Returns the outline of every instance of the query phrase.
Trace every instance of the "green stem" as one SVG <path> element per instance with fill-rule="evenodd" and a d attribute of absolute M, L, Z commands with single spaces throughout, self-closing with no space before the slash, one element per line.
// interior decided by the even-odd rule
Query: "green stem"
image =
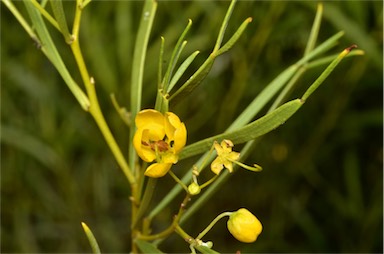
<path fill-rule="evenodd" d="M 168 172 L 175 181 L 187 192 L 188 192 L 188 187 L 174 174 L 171 170 Z"/>
<path fill-rule="evenodd" d="M 136 215 L 134 219 L 136 220 L 132 222 L 131 228 L 135 228 L 137 225 L 137 224 L 144 214 L 149 205 L 150 201 L 152 198 L 154 190 L 156 186 L 157 180 L 156 178 L 149 178 L 145 188 L 144 194 L 139 207 Z"/>
<path fill-rule="evenodd" d="M 189 243 L 192 243 L 194 240 L 194 238 L 184 231 L 180 226 L 180 225 L 177 224 L 175 227 L 175 232 L 179 234 L 183 239 Z"/>
<path fill-rule="evenodd" d="M 30 0 L 31 2 L 36 8 L 50 23 L 59 31 L 60 31 L 60 28 L 57 22 L 43 7 L 35 0 Z"/>
<path fill-rule="evenodd" d="M 93 117 L 100 130 L 113 154 L 117 162 L 130 183 L 132 188 L 136 185 L 135 183 L 135 179 L 124 157 L 111 132 L 106 122 L 99 105 L 94 84 L 94 80 L 90 77 L 85 64 L 80 47 L 79 42 L 78 34 L 76 33 L 73 36 L 74 40 L 72 44 L 70 44 L 71 49 L 77 64 L 90 101 L 89 111 Z M 74 21 L 79 22 L 74 24 L 74 27 L 79 27 L 81 10 L 78 4 L 76 12 L 79 17 Z M 74 29 L 75 33 L 76 32 L 80 31 L 78 29 Z"/>
<path fill-rule="evenodd" d="M 224 217 L 229 216 L 233 213 L 231 212 L 224 212 L 220 214 L 203 230 L 196 238 L 196 240 L 200 240 L 201 238 L 205 236 L 206 232 L 207 234 L 217 222 Z"/>
<path fill-rule="evenodd" d="M 203 184 L 201 185 L 200 186 L 201 189 L 205 188 L 210 185 L 210 184 L 216 180 L 219 175 L 216 175 L 209 180 Z"/>
<path fill-rule="evenodd" d="M 140 239 L 148 241 L 164 238 L 171 234 L 175 231 L 176 228 L 179 228 L 179 222 L 181 218 L 184 213 L 186 207 L 191 198 L 189 194 L 187 194 L 184 199 L 180 206 L 178 214 L 175 216 L 172 223 L 168 228 L 161 232 L 157 234 L 149 235 L 138 235 L 137 238 Z"/>

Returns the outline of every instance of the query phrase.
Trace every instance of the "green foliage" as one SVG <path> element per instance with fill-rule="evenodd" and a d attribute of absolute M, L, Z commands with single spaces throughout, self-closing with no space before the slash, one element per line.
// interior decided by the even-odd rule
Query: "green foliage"
<path fill-rule="evenodd" d="M 129 121 L 121 121 L 126 115 L 123 107 L 135 112 L 143 108 L 153 108 L 159 81 L 164 81 L 166 91 L 171 93 L 170 108 L 185 122 L 188 129 L 188 144 L 185 153 L 199 141 L 227 131 L 237 132 L 242 127 L 243 142 L 259 131 L 256 122 L 274 115 L 274 109 L 285 102 L 302 96 L 325 68 L 343 49 L 355 43 L 366 52 L 365 56 L 354 57 L 344 60 L 298 113 L 279 129 L 243 146 L 242 155 L 251 163 L 257 162 L 265 169 L 259 175 L 239 170 L 227 183 L 227 171 L 208 189 L 202 191 L 202 203 L 198 200 L 184 213 L 183 229 L 196 235 L 220 212 L 245 206 L 257 213 L 265 228 L 256 243 L 247 245 L 236 242 L 220 224 L 206 235 L 214 242 L 214 250 L 227 252 L 382 252 L 382 58 L 382 2 L 324 2 L 323 20 L 316 36 L 308 38 L 316 11 L 316 5 L 311 2 L 275 2 L 241 1 L 237 3 L 225 31 L 220 29 L 230 2 L 208 1 L 187 2 L 161 1 L 144 7 L 150 16 L 157 9 L 151 33 L 144 29 L 141 34 L 148 39 L 148 50 L 142 49 L 138 56 L 146 52 L 145 63 L 134 54 L 135 39 L 140 36 L 139 22 L 143 4 L 135 1 L 102 2 L 96 1 L 84 7 L 79 34 L 85 62 L 91 75 L 94 79 L 100 105 L 123 156 L 128 155 Z M 35 30 L 41 40 L 37 48 L 7 8 L 1 8 L 2 53 L 2 116 L 1 121 L 2 193 L 1 252 L 90 252 L 89 243 L 78 223 L 85 220 L 105 252 L 127 252 L 131 249 L 130 235 L 131 203 L 128 199 L 130 192 L 126 177 L 120 171 L 98 128 L 76 102 L 64 83 L 68 85 L 84 109 L 88 109 L 88 100 L 81 90 L 90 91 L 86 84 L 83 88 L 77 64 L 67 55 L 69 39 L 60 10 L 64 10 L 68 23 L 72 27 L 74 4 L 70 1 L 58 7 L 53 0 L 46 8 L 58 21 L 57 28 L 45 20 L 46 30 L 40 30 L 41 16 L 25 22 L 35 24 L 28 34 Z M 153 193 L 153 201 L 147 204 L 156 223 L 152 230 L 158 232 L 167 227 L 179 208 L 180 200 L 168 205 L 172 196 L 180 198 L 170 176 L 157 182 L 157 192 Z M 156 244 L 166 252 L 189 252 L 184 240 L 172 237 Z M 176 174 L 190 176 L 189 170 L 195 161 L 186 157 L 173 168 Z M 141 251 L 159 252 L 155 245 L 142 240 L 135 240 Z M 159 50 L 163 47 L 161 65 L 168 66 L 163 79 L 159 78 Z M 15 7 L 27 18 L 27 11 L 22 3 L 14 2 Z M 129 89 L 144 73 L 138 90 Z M 284 86 L 288 87 L 274 103 L 270 100 L 276 97 Z M 214 251 L 199 245 L 196 250 L 209 253 Z M 193 21 L 187 33 L 182 34 L 189 19 Z M 210 148 L 206 145 L 195 149 L 199 154 Z M 211 59 L 209 54 L 216 51 L 217 59 Z M 51 62 L 41 55 L 40 46 Z M 29 14 L 34 9 L 26 2 Z M 285 122 L 285 118 L 277 122 L 276 126 Z M 110 93 L 116 94 L 112 103 Z"/>

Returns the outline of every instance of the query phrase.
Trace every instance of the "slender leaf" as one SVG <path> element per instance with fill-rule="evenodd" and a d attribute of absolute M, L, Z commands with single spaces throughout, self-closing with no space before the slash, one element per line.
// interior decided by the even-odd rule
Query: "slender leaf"
<path fill-rule="evenodd" d="M 323 7 L 322 3 L 319 3 L 317 7 L 317 10 L 314 22 L 312 26 L 311 32 L 305 49 L 304 55 L 306 55 L 313 50 L 314 46 L 315 46 L 318 35 L 320 28 L 322 15 L 323 11 Z"/>
<path fill-rule="evenodd" d="M 130 87 L 131 95 L 131 108 L 130 108 L 132 120 L 131 122 L 134 122 L 134 119 L 141 108 L 141 101 L 143 85 L 144 66 L 147 49 L 150 33 L 155 15 L 157 7 L 157 1 L 153 0 L 146 0 L 144 5 L 136 40 L 135 45 L 132 68 L 132 74 Z M 129 163 L 131 168 L 135 168 L 135 151 L 133 148 L 133 140 L 134 130 L 135 126 L 133 124 L 130 132 L 129 153 Z"/>
<path fill-rule="evenodd" d="M 88 226 L 83 222 L 81 222 L 81 224 L 86 235 L 88 239 L 92 249 L 93 253 L 98 254 L 102 253 L 101 252 L 98 244 L 94 236 L 94 235 Z"/>
<path fill-rule="evenodd" d="M 225 32 L 227 26 L 236 2 L 236 0 L 232 0 L 230 5 L 228 9 L 219 32 L 214 49 L 210 55 L 198 70 L 191 76 L 185 84 L 181 87 L 171 96 L 169 100 L 174 104 L 181 100 L 185 96 L 194 90 L 208 74 L 213 64 L 216 57 L 221 54 L 225 52 L 225 50 L 220 53 L 219 51 Z M 232 36 L 233 40 L 231 41 L 236 41 L 237 36 Z M 228 49 L 232 46 L 231 45 L 227 45 Z"/>
<path fill-rule="evenodd" d="M 24 0 L 25 5 L 30 16 L 33 24 L 36 30 L 41 42 L 42 50 L 58 71 L 75 97 L 78 101 L 84 110 L 88 110 L 90 104 L 88 98 L 78 85 L 73 79 L 67 69 L 59 54 L 42 18 L 38 10 L 34 7 L 30 1 Z"/>
<path fill-rule="evenodd" d="M 210 149 L 215 140 L 219 142 L 224 139 L 229 139 L 235 144 L 243 143 L 256 138 L 269 132 L 273 130 L 282 124 L 287 120 L 300 108 L 303 103 L 300 99 L 296 99 L 285 104 L 268 114 L 241 128 L 234 131 L 228 132 L 205 139 L 188 146 L 184 148 L 180 154 L 180 159 L 182 159 L 196 155 L 204 152 Z"/>
<path fill-rule="evenodd" d="M 306 101 L 309 96 L 318 88 L 329 75 L 340 62 L 351 50 L 357 47 L 356 45 L 352 45 L 341 52 L 335 60 L 331 62 L 331 63 L 322 73 L 316 80 L 308 89 L 302 97 L 302 101 Z"/>
<path fill-rule="evenodd" d="M 175 73 L 171 80 L 167 90 L 167 93 L 169 93 L 176 84 L 181 77 L 192 62 L 199 53 L 199 51 L 196 51 L 193 53 L 183 62 Z"/>
<path fill-rule="evenodd" d="M 72 37 L 70 33 L 68 28 L 66 19 L 63 7 L 62 2 L 61 0 L 52 0 L 50 1 L 53 12 L 60 29 L 60 31 L 63 35 L 65 39 L 65 40 L 68 44 L 71 43 L 72 39 Z"/>
<path fill-rule="evenodd" d="M 230 5 L 225 16 L 220 29 L 216 42 L 214 48 L 213 52 L 217 51 L 221 46 L 222 41 L 224 37 L 225 31 L 229 22 L 231 16 L 235 6 L 237 0 L 232 0 Z"/>
<path fill-rule="evenodd" d="M 174 69 L 181 53 L 186 44 L 186 40 L 185 42 L 184 39 L 190 28 L 192 24 L 192 20 L 190 18 L 186 27 L 177 42 L 173 52 L 165 75 L 162 83 L 163 87 L 162 88 L 166 91 L 168 90 L 168 86 Z"/>
<path fill-rule="evenodd" d="M 227 42 L 227 43 L 224 44 L 216 53 L 217 56 L 222 54 L 226 52 L 232 48 L 233 46 L 238 40 L 250 22 L 252 22 L 252 18 L 247 18 L 241 25 L 238 29 Z"/>
<path fill-rule="evenodd" d="M 135 242 L 139 248 L 142 252 L 143 253 L 163 253 L 153 244 L 149 242 L 143 240 L 137 239 L 136 238 Z"/>

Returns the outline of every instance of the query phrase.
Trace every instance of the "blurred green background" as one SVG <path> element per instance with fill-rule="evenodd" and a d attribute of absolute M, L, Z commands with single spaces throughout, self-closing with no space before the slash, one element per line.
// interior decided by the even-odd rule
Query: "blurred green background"
<path fill-rule="evenodd" d="M 383 252 L 383 114 L 382 110 L 383 82 L 383 1 L 326 1 L 324 5 L 324 16 L 318 41 L 322 42 L 342 29 L 346 34 L 332 52 L 336 54 L 352 44 L 357 44 L 367 55 L 345 59 L 297 114 L 281 127 L 261 138 L 247 162 L 263 165 L 263 172 L 255 173 L 239 170 L 203 208 L 185 224 L 186 231 L 195 236 L 220 212 L 246 207 L 258 216 L 265 229 L 254 244 L 238 243 L 228 232 L 223 220 L 204 238 L 214 242 L 214 249 L 223 252 L 363 252 Z M 91 117 L 81 109 L 56 71 L 2 3 L 1 14 L 1 252 L 91 252 L 79 222 L 84 221 L 90 226 L 99 242 L 102 252 L 130 252 L 130 214 L 129 187 Z M 232 51 L 218 58 L 209 76 L 197 90 L 172 108 L 188 126 L 188 144 L 223 131 L 266 85 L 284 69 L 302 57 L 316 11 L 316 3 L 308 1 L 239 1 L 235 7 L 224 41 L 248 16 L 254 19 Z M 141 1 L 93 1 L 84 11 L 81 29 L 81 43 L 90 74 L 95 77 L 100 103 L 111 128 L 123 150 L 127 154 L 128 129 L 114 111 L 109 95 L 114 92 L 120 104 L 129 108 L 129 89 L 132 52 L 142 6 Z M 193 26 L 187 37 L 188 43 L 184 51 L 184 57 L 196 50 L 202 51 L 188 71 L 193 73 L 209 54 L 212 49 L 229 1 L 160 1 L 152 32 L 144 76 L 143 108 L 154 106 L 160 36 L 165 36 L 165 64 L 170 57 L 171 49 L 191 17 Z M 299 97 L 326 66 L 308 70 L 287 100 Z M 77 81 L 81 80 L 70 52 L 60 35 L 51 29 L 64 59 Z M 165 252 L 190 252 L 187 244 L 176 234 L 159 246 Z M 154 232 L 164 228 L 182 200 L 182 196 L 159 217 Z M 160 200 L 173 184 L 171 177 L 166 177 L 159 182 L 160 190 L 154 199 Z M 64 3 L 70 25 L 74 12 L 74 2 L 70 1 Z M 15 2 L 22 12 L 26 13 L 22 3 Z"/>

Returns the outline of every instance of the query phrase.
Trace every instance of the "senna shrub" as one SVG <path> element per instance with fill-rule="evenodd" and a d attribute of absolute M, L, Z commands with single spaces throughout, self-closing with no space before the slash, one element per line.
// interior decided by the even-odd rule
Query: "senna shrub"
<path fill-rule="evenodd" d="M 231 0 L 212 51 L 200 67 L 183 83 L 181 78 L 199 53 L 199 50 L 192 53 L 178 65 L 178 61 L 186 43 L 185 37 L 193 23 L 190 19 L 178 39 L 165 72 L 162 71 L 164 43 L 164 37 L 161 42 L 157 88 L 152 93 L 156 99 L 154 108 L 142 109 L 143 79 L 149 38 L 159 2 L 152 0 L 144 1 L 135 43 L 132 66 L 129 115 L 125 114 L 124 108 L 119 106 L 113 96 L 113 102 L 122 119 L 131 128 L 128 142 L 129 152 L 128 157 L 123 154 L 103 115 L 96 93 L 95 79 L 91 76 L 80 46 L 81 18 L 89 4 L 99 4 L 88 0 L 79 0 L 72 2 L 75 12 L 72 30 L 68 27 L 62 1 L 58 0 L 40 3 L 34 0 L 23 0 L 27 12 L 28 20 L 10 0 L 2 0 L 31 38 L 38 44 L 41 51 L 57 70 L 81 107 L 92 116 L 124 175 L 131 189 L 131 225 L 130 232 L 132 253 L 161 253 L 158 247 L 163 240 L 175 233 L 187 242 L 191 252 L 216 253 L 213 246 L 213 240 L 202 239 L 221 218 L 228 217 L 227 226 L 229 233 L 237 240 L 246 243 L 254 243 L 263 231 L 263 225 L 255 215 L 259 211 L 252 211 L 242 208 L 234 212 L 218 211 L 219 215 L 201 232 L 186 232 L 182 226 L 209 199 L 210 195 L 223 186 L 223 182 L 239 168 L 256 172 L 262 171 L 258 164 L 248 165 L 243 163 L 253 146 L 256 139 L 285 123 L 306 101 L 336 67 L 344 57 L 364 54 L 361 50 L 351 51 L 356 45 L 348 47 L 335 56 L 329 56 L 328 52 L 342 36 L 342 31 L 314 47 L 320 25 L 323 7 L 319 4 L 304 56 L 276 77 L 249 105 L 232 123 L 225 132 L 190 144 L 187 138 L 188 128 L 183 121 L 183 116 L 179 116 L 172 112 L 172 105 L 180 102 L 200 85 L 209 73 L 216 58 L 228 51 L 234 46 L 252 20 L 250 17 L 245 19 L 227 41 L 223 42 L 224 35 L 237 0 Z M 319 62 L 329 64 L 313 83 L 309 85 L 302 97 L 283 103 L 281 99 L 309 66 L 315 66 Z M 66 65 L 52 38 L 53 32 L 60 33 L 71 51 L 81 77 L 81 81 L 76 81 Z M 156 190 L 156 183 L 169 174 L 175 181 L 175 187 L 157 204 L 149 210 L 152 195 Z M 168 206 L 173 206 L 179 209 L 166 229 L 159 232 L 154 231 L 155 217 Z M 200 154 L 201 156 L 182 178 L 172 170 L 173 166 L 183 160 Z M 85 222 L 81 222 L 94 253 L 101 253 L 97 239 Z M 259 119 L 252 120 L 268 102 L 273 102 L 268 112 Z M 245 144 L 240 152 L 236 151 L 236 144 Z M 180 192 L 184 192 L 184 200 L 178 200 Z M 203 173 L 209 180 L 201 181 Z"/>

